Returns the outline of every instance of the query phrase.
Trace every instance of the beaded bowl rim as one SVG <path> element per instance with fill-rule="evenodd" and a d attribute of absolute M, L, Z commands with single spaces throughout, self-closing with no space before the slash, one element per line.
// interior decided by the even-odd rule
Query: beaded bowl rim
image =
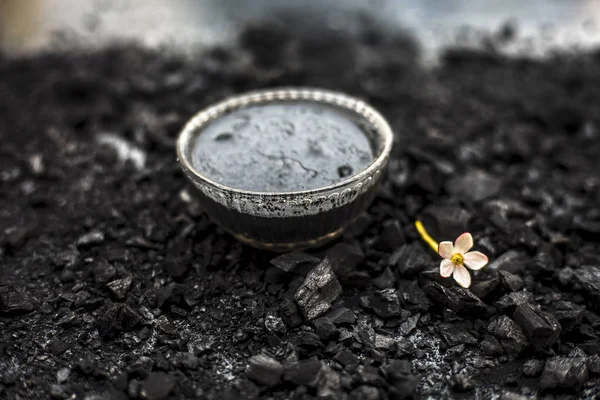
<path fill-rule="evenodd" d="M 289 89 L 278 89 L 258 90 L 230 97 L 198 112 L 185 124 L 178 137 L 176 146 L 177 158 L 186 173 L 199 184 L 205 184 L 229 193 L 248 196 L 275 197 L 299 196 L 312 195 L 346 187 L 359 182 L 378 171 L 387 163 L 393 142 L 393 133 L 389 124 L 381 114 L 365 102 L 342 93 L 319 89 L 287 88 Z M 202 130 L 206 125 L 224 114 L 233 110 L 255 105 L 278 101 L 293 101 L 301 100 L 324 104 L 341 108 L 367 121 L 376 132 L 375 141 L 379 148 L 378 154 L 369 165 L 358 173 L 347 178 L 326 186 L 296 191 L 265 192 L 248 190 L 226 185 L 216 182 L 193 167 L 188 157 L 189 149 L 193 144 L 193 140 Z"/>

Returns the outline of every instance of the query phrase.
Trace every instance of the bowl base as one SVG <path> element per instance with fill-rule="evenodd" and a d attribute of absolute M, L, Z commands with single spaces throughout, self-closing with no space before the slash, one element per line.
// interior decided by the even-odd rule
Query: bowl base
<path fill-rule="evenodd" d="M 265 250 L 282 253 L 286 252 L 295 251 L 311 248 L 319 247 L 339 237 L 343 232 L 345 228 L 340 228 L 340 229 L 320 237 L 301 242 L 283 243 L 267 243 L 258 241 L 241 234 L 235 234 L 230 232 L 234 237 L 243 243 L 255 248 Z"/>

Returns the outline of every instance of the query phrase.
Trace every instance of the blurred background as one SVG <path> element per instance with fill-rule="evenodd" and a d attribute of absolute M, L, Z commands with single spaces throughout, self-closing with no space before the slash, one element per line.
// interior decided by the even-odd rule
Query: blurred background
<path fill-rule="evenodd" d="M 402 29 L 413 33 L 420 41 L 426 58 L 435 59 L 437 50 L 449 44 L 477 45 L 480 32 L 503 32 L 517 35 L 518 40 L 504 51 L 524 51 L 539 56 L 550 50 L 584 48 L 596 45 L 600 42 L 600 0 L 462 0 L 445 1 L 431 0 L 152 0 L 0 0 L 0 46 L 8 53 L 34 52 L 54 46 L 99 46 L 115 40 L 135 40 L 152 47 L 167 45 L 184 50 L 206 45 L 226 43 L 234 38 L 239 28 L 246 22 L 286 11 L 310 19 L 316 17 L 331 29 L 353 29 L 351 16 L 361 13 L 392 29 Z"/>

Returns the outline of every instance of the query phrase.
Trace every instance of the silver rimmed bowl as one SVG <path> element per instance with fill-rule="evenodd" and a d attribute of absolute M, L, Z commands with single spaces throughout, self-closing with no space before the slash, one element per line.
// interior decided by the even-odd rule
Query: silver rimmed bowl
<path fill-rule="evenodd" d="M 183 170 L 198 190 L 198 200 L 205 211 L 212 220 L 239 240 L 254 247 L 278 251 L 282 251 L 319 246 L 341 234 L 346 226 L 365 210 L 373 199 L 387 163 L 393 140 L 393 134 L 387 121 L 374 109 L 362 101 L 343 94 L 317 89 L 276 89 L 253 92 L 229 98 L 197 113 L 183 128 L 177 141 L 177 156 Z M 363 131 L 370 141 L 374 157 L 372 162 L 365 168 L 351 176 L 329 185 L 314 189 L 283 192 L 260 192 L 231 187 L 215 181 L 192 166 L 192 154 L 195 140 L 207 125 L 226 114 L 239 109 L 268 103 L 285 101 L 304 102 L 337 108 L 362 121 L 366 127 Z"/>

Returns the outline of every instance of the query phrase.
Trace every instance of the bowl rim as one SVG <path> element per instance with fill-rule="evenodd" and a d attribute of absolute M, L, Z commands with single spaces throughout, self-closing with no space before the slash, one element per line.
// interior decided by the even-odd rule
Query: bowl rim
<path fill-rule="evenodd" d="M 392 130 L 386 119 L 376 110 L 365 102 L 342 93 L 323 89 L 309 88 L 277 88 L 252 91 L 229 97 L 199 111 L 188 120 L 180 132 L 176 144 L 177 159 L 188 176 L 197 182 L 205 184 L 229 193 L 248 196 L 273 197 L 304 196 L 342 188 L 362 180 L 378 171 L 384 167 L 389 157 L 394 139 Z M 377 132 L 377 141 L 381 149 L 368 166 L 356 174 L 329 185 L 311 189 L 277 192 L 266 192 L 243 189 L 218 183 L 195 169 L 187 156 L 187 148 L 191 144 L 196 132 L 201 130 L 203 126 L 229 111 L 263 103 L 278 101 L 293 101 L 304 100 L 340 107 L 368 121 Z"/>

